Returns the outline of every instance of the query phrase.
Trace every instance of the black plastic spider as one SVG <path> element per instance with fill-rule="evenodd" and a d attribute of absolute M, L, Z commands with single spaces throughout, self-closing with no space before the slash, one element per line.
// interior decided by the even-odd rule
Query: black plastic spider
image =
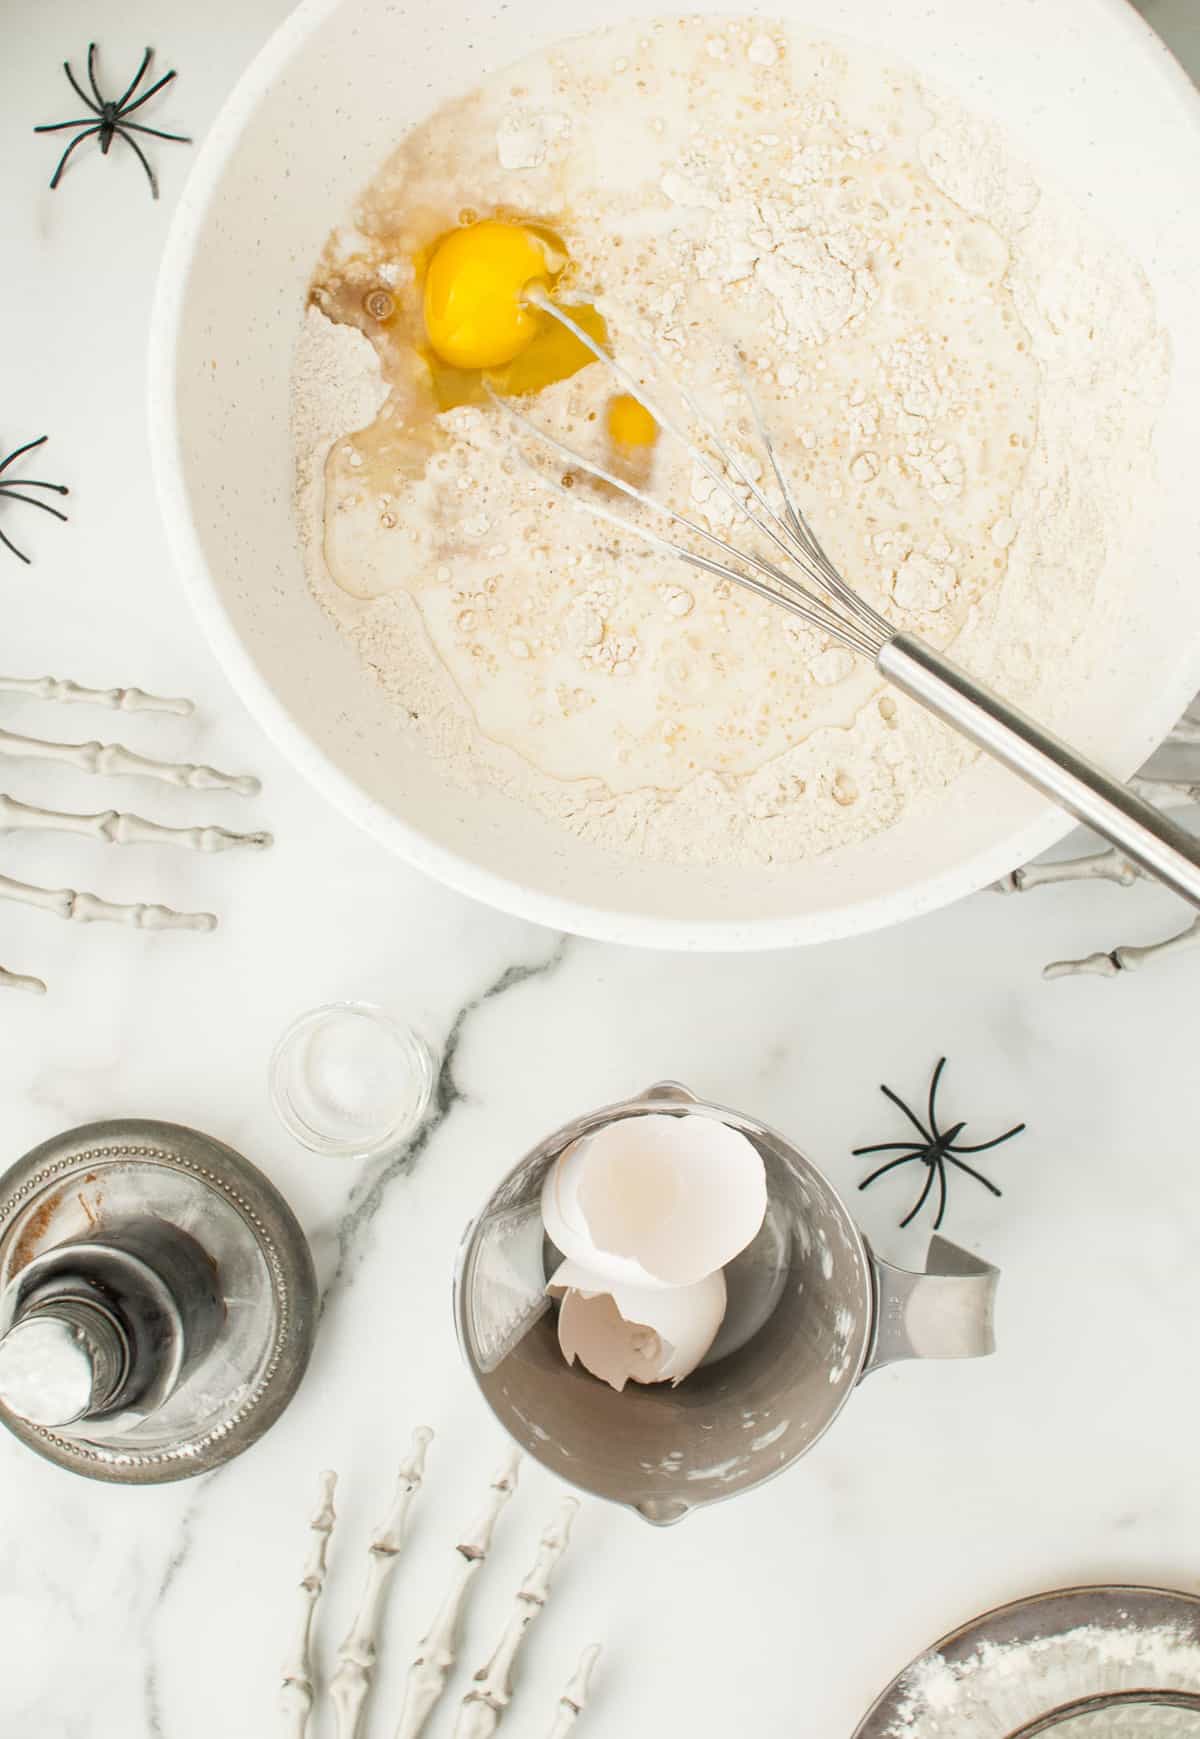
<path fill-rule="evenodd" d="M 96 43 L 88 46 L 87 74 L 93 97 L 89 97 L 76 80 L 69 63 L 64 61 L 63 68 L 72 87 L 94 116 L 35 127 L 37 133 L 83 128 L 65 148 L 49 185 L 52 190 L 56 188 L 72 152 L 86 138 L 98 135 L 102 154 L 107 155 L 114 136 L 121 136 L 137 155 L 147 175 L 155 200 L 159 197 L 158 185 L 149 161 L 131 133 L 137 132 L 176 142 L 192 143 L 189 137 L 161 131 L 126 119 L 177 76 L 174 70 L 168 72 L 134 101 L 130 101 L 147 70 L 154 51 L 147 46 L 135 78 L 118 100 L 106 100 L 99 91 L 95 75 Z"/>
<path fill-rule="evenodd" d="M 48 437 L 42 436 L 16 449 L 0 462 L 0 498 L 6 497 L 36 506 L 65 522 L 68 516 L 41 499 L 23 494 L 20 490 L 29 488 L 50 490 L 66 496 L 70 491 L 63 485 L 24 477 L 12 479 L 3 476 L 11 464 L 22 455 L 39 447 L 47 441 Z M 0 541 L 20 559 L 28 565 L 31 559 L 0 529 Z"/>
<path fill-rule="evenodd" d="M 969 1175 L 998 1198 L 1003 1194 L 998 1187 L 958 1156 L 964 1153 L 978 1153 L 997 1146 L 1022 1132 L 1027 1126 L 1022 1122 L 990 1141 L 972 1145 L 958 1143 L 957 1138 L 965 1127 L 965 1121 L 960 1121 L 944 1132 L 939 1129 L 936 1116 L 936 1096 L 946 1057 L 941 1057 L 934 1070 L 928 1096 L 928 1128 L 890 1088 L 883 1084 L 880 1091 L 905 1114 L 921 1136 L 920 1142 L 893 1142 L 870 1145 L 853 1150 L 855 1158 L 885 1151 L 900 1151 L 900 1156 L 884 1164 L 860 1183 L 859 1188 L 864 1190 L 888 1172 L 913 1160 L 921 1160 L 927 1165 L 927 1176 L 918 1200 L 899 1225 L 906 1228 L 920 1212 L 929 1196 L 936 1176 L 939 1187 L 939 1202 L 933 1230 L 940 1230 L 947 1203 L 947 1162 Z"/>

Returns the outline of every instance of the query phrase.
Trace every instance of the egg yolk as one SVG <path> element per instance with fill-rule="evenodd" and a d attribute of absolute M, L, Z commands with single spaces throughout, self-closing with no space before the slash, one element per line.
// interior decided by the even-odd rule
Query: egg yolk
<path fill-rule="evenodd" d="M 630 394 L 621 394 L 611 399 L 607 414 L 607 425 L 609 436 L 616 445 L 628 448 L 652 447 L 658 436 L 658 423 L 642 402 Z"/>
<path fill-rule="evenodd" d="M 424 289 L 424 319 L 429 345 L 442 362 L 456 369 L 493 369 L 514 361 L 536 337 L 540 324 L 536 312 L 524 303 L 523 294 L 530 285 L 553 279 L 565 264 L 545 239 L 523 225 L 487 219 L 449 233 L 439 241 L 428 261 Z"/>

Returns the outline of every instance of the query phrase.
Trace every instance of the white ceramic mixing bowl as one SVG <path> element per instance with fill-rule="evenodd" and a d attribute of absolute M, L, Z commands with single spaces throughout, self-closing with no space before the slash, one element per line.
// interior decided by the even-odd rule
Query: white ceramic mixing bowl
<path fill-rule="evenodd" d="M 455 790 L 412 737 L 399 733 L 384 701 L 306 589 L 298 546 L 288 425 L 290 368 L 310 275 L 324 240 L 406 127 L 492 71 L 561 36 L 664 10 L 661 0 L 570 0 L 551 9 L 537 0 L 309 0 L 291 16 L 244 76 L 210 133 L 182 198 L 165 256 L 151 333 L 150 419 L 161 501 L 185 584 L 219 659 L 262 725 L 322 793 L 386 844 L 460 891 L 555 928 L 651 946 L 744 949 L 823 940 L 898 921 L 975 890 L 1065 832 L 1069 823 L 995 765 L 977 765 L 928 810 L 861 844 L 788 867 L 702 869 L 615 859 L 502 796 Z M 1085 206 L 1145 268 L 1173 348 L 1172 384 L 1157 430 L 1158 492 L 1132 531 L 1126 611 L 1080 654 L 1089 672 L 1059 725 L 1113 772 L 1127 776 L 1161 738 L 1200 684 L 1200 493 L 1193 474 L 1200 420 L 1200 98 L 1125 0 L 776 0 L 766 9 L 819 33 L 853 35 L 919 70 L 1004 127 L 1036 174 Z"/>

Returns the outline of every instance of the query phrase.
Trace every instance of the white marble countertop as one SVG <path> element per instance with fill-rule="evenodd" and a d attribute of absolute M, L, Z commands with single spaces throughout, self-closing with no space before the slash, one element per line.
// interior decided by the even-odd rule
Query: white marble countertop
<path fill-rule="evenodd" d="M 278 836 L 268 855 L 206 859 L 42 837 L 5 840 L 3 869 L 24 879 L 220 912 L 214 936 L 147 936 L 0 907 L 0 962 L 48 979 L 48 997 L 0 997 L 5 1164 L 60 1128 L 105 1115 L 159 1116 L 199 1126 L 237 1146 L 279 1182 L 310 1233 L 328 1301 L 313 1366 L 291 1411 L 246 1458 L 204 1480 L 153 1490 L 108 1489 L 55 1471 L 6 1436 L 0 1442 L 0 1731 L 53 1739 L 249 1739 L 269 1733 L 318 1470 L 337 1467 L 342 1489 L 319 1645 L 327 1662 L 357 1600 L 366 1545 L 414 1423 L 438 1429 L 419 1521 L 393 1591 L 371 1734 L 391 1734 L 404 1665 L 501 1446 L 458 1361 L 447 1302 L 460 1228 L 498 1175 L 541 1135 L 576 1112 L 672 1075 L 787 1130 L 848 1193 L 862 1173 L 849 1148 L 891 1133 L 878 1081 L 917 1096 L 940 1052 L 950 1052 L 945 1104 L 983 1136 L 1023 1116 L 1029 1133 L 993 1157 L 1001 1202 L 960 1179 L 946 1229 L 1002 1267 L 997 1357 L 969 1365 L 906 1365 L 872 1377 L 813 1455 L 780 1482 L 659 1533 L 620 1511 L 588 1503 L 547 1615 L 530 1641 L 510 1731 L 537 1735 L 583 1643 L 607 1645 L 586 1734 L 754 1734 L 844 1739 L 879 1688 L 917 1649 L 982 1607 L 1045 1587 L 1089 1580 L 1142 1580 L 1200 1590 L 1199 1392 L 1195 1380 L 1195 1239 L 1200 1193 L 1193 1111 L 1200 956 L 1185 955 L 1123 980 L 1040 981 L 1045 959 L 1158 936 L 1181 922 L 1177 905 L 1157 890 L 1082 886 L 1004 902 L 988 894 L 890 933 L 802 952 L 746 958 L 653 956 L 551 935 L 473 905 L 421 879 L 321 805 L 251 724 L 202 642 L 173 579 L 151 486 L 143 416 L 144 336 L 158 255 L 190 152 L 156 146 L 164 198 L 155 206 L 136 163 L 82 159 L 56 195 L 45 191 L 56 147 L 29 128 L 74 111 L 57 63 L 98 36 L 114 79 L 149 40 L 181 74 L 157 122 L 201 136 L 238 73 L 288 7 L 287 1 L 46 0 L 9 23 L 0 81 L 2 437 L 52 436 L 42 473 L 71 483 L 69 527 L 23 512 L 4 521 L 37 556 L 28 570 L 0 553 L 4 670 L 193 695 L 195 721 L 128 719 L 6 700 L 3 723 L 49 734 L 107 734 L 262 775 L 260 799 L 156 792 L 151 811 L 165 819 L 264 823 Z M 378 1000 L 424 1026 L 445 1052 L 435 1117 L 411 1165 L 349 1167 L 300 1152 L 272 1118 L 264 1078 L 273 1039 L 299 1009 L 346 995 Z M 482 1660 L 552 1500 L 552 1481 L 529 1472 L 479 1592 L 462 1658 Z M 881 1254 L 917 1262 L 925 1235 L 895 1230 L 910 1178 L 854 1202 Z M 1200 62 L 1195 0 L 1147 0 L 1155 20 Z M 37 785 L 66 806 L 97 807 L 96 782 L 63 770 Z M 27 768 L 5 783 L 30 796 Z"/>

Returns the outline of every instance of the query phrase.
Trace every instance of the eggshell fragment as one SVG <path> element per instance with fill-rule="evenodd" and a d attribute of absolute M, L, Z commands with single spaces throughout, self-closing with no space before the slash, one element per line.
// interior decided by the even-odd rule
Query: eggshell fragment
<path fill-rule="evenodd" d="M 668 1381 L 676 1385 L 696 1368 L 714 1342 L 726 1310 L 726 1285 L 720 1269 L 690 1287 L 647 1289 L 618 1285 L 608 1289 L 603 1277 L 569 1260 L 557 1269 L 546 1290 L 561 1301 L 558 1324 L 559 1345 L 568 1363 L 578 1361 L 590 1372 L 620 1392 L 630 1380 L 645 1384 Z"/>
<path fill-rule="evenodd" d="M 730 1261 L 753 1240 L 762 1224 L 767 1205 L 765 1173 L 761 1156 L 747 1138 L 716 1119 L 695 1115 L 649 1114 L 619 1119 L 568 1147 L 549 1171 L 543 1189 L 542 1208 L 548 1234 L 564 1255 L 608 1280 L 644 1288 L 691 1286 Z"/>
<path fill-rule="evenodd" d="M 552 1243 L 566 1258 L 583 1266 L 601 1278 L 605 1287 L 617 1283 L 648 1289 L 665 1288 L 668 1284 L 649 1273 L 636 1261 L 598 1248 L 591 1238 L 578 1206 L 578 1179 L 591 1145 L 589 1137 L 567 1147 L 547 1173 L 543 1184 L 541 1205 L 544 1227 Z"/>

